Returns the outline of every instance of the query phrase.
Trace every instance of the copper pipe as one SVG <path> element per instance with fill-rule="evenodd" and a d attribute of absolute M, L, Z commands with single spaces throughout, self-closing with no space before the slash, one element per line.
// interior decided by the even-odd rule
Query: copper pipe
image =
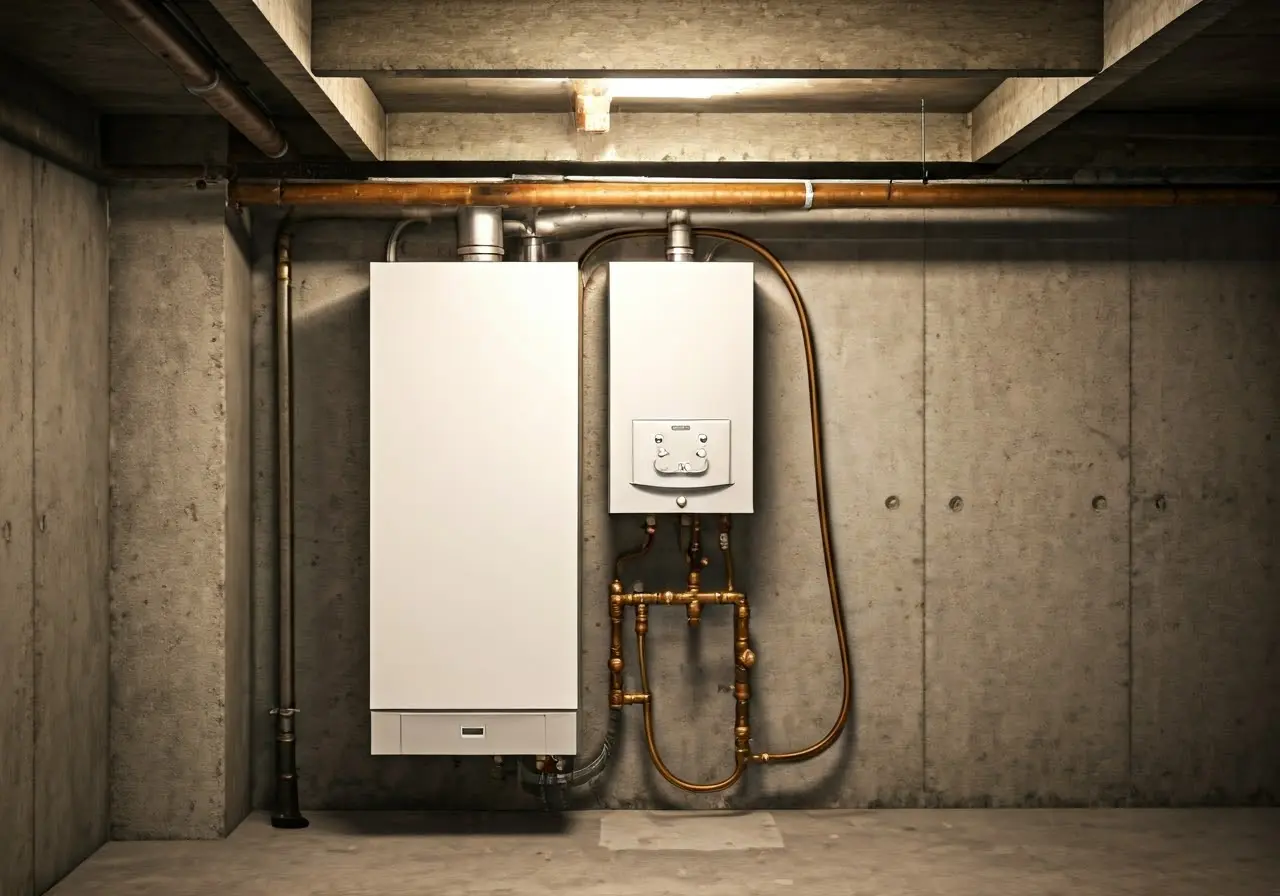
<path fill-rule="evenodd" d="M 734 591 L 734 569 L 732 553 L 730 546 L 730 533 L 732 525 L 731 516 L 726 514 L 721 517 L 721 529 L 719 543 L 724 563 L 726 580 L 725 585 L 725 591 Z"/>
<path fill-rule="evenodd" d="M 656 531 L 656 517 L 647 517 L 644 523 L 644 539 L 639 547 L 619 554 L 615 561 L 615 580 L 621 583 L 622 575 L 622 567 L 626 563 L 642 558 L 647 555 L 653 545 Z"/>
<path fill-rule="evenodd" d="M 706 604 L 735 604 L 745 596 L 739 592 L 667 591 L 665 592 L 636 592 L 616 595 L 624 605 L 656 604 L 665 605 L 686 605 L 694 601 Z"/>
<path fill-rule="evenodd" d="M 1001 183 L 954 183 L 760 182 L 436 182 L 280 182 L 270 183 L 232 183 L 230 199 L 244 206 L 338 205 L 411 207 L 424 206 L 498 206 L 508 208 L 721 208 L 776 209 L 901 207 L 906 208 L 1094 208 L 1196 206 L 1280 206 L 1280 185 L 1093 186 Z M 103 6 L 135 5 L 140 0 L 97 0 Z"/>
<path fill-rule="evenodd" d="M 93 0 L 103 11 L 171 69 L 188 92 L 204 101 L 270 159 L 281 159 L 290 152 L 287 141 L 267 116 L 249 96 L 223 72 L 205 50 L 164 12 L 148 0 Z"/>
<path fill-rule="evenodd" d="M 753 755 L 751 759 L 762 763 L 806 760 L 815 757 L 828 749 L 843 733 L 852 709 L 853 681 L 851 660 L 830 526 L 821 423 L 820 391 L 818 382 L 816 356 L 806 308 L 802 295 L 781 261 L 759 242 L 732 231 L 699 228 L 698 234 L 734 242 L 751 250 L 765 260 L 782 280 L 792 300 L 801 333 L 807 375 L 815 491 L 822 550 L 842 679 L 842 696 L 838 714 L 830 729 L 820 740 L 801 749 L 777 754 L 764 753 Z"/>
<path fill-rule="evenodd" d="M 642 702 L 643 722 L 646 744 L 651 760 L 662 777 L 672 785 L 689 792 L 700 793 L 714 792 L 727 789 L 737 783 L 744 775 L 749 759 L 748 753 L 735 749 L 734 769 L 728 777 L 716 782 L 703 784 L 685 781 L 672 773 L 663 760 L 656 743 L 652 708 L 653 700 L 648 678 L 645 642 L 647 630 L 647 606 L 642 603 L 636 606 L 636 630 L 637 652 L 642 691 L 645 698 Z"/>
<path fill-rule="evenodd" d="M 750 742 L 749 701 L 750 695 L 749 670 L 754 666 L 756 659 L 755 654 L 750 646 L 749 627 L 749 607 L 745 596 L 735 608 L 735 697 L 736 701 L 735 724 L 735 751 L 744 766 L 751 759 Z"/>
<path fill-rule="evenodd" d="M 610 674 L 610 689 L 609 702 L 611 707 L 620 707 L 624 704 L 623 683 L 624 660 L 622 654 L 622 624 L 623 604 L 616 590 L 611 596 L 609 605 L 610 623 L 610 657 L 608 663 Z M 614 587 L 620 589 L 620 583 L 615 582 Z"/>
<path fill-rule="evenodd" d="M 620 553 L 615 561 L 615 579 L 611 585 L 610 604 L 610 658 L 608 664 L 610 672 L 610 707 L 619 707 L 629 701 L 625 700 L 623 678 L 624 662 L 622 652 L 622 617 L 624 602 L 622 598 L 624 587 L 621 579 L 623 567 L 627 562 L 644 557 L 651 549 L 655 539 L 656 529 L 656 517 L 646 517 L 644 524 L 644 537 L 640 546 L 631 550 Z"/>

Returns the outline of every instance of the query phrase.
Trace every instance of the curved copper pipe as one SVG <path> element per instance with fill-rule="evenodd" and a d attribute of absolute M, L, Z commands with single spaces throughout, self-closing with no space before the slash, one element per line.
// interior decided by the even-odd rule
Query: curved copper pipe
<path fill-rule="evenodd" d="M 644 628 L 648 625 L 641 612 L 647 609 L 643 603 L 637 606 L 636 640 L 642 692 L 648 697 L 642 703 L 644 732 L 648 751 L 652 762 L 662 777 L 674 786 L 692 793 L 708 793 L 727 789 L 737 783 L 744 775 L 747 766 L 748 756 L 736 750 L 734 768 L 728 777 L 716 782 L 703 784 L 685 781 L 672 773 L 663 760 L 656 743 L 652 713 L 652 694 L 648 680 Z"/>
<path fill-rule="evenodd" d="M 751 760 L 763 763 L 797 761 L 813 758 L 827 750 L 843 733 L 852 709 L 853 681 L 850 651 L 844 621 L 843 604 L 836 569 L 830 526 L 821 423 L 820 393 L 818 388 L 816 356 L 806 307 L 801 293 L 782 262 L 758 241 L 732 231 L 712 229 L 698 229 L 696 234 L 734 242 L 753 251 L 767 262 L 782 280 L 792 300 L 801 333 L 807 376 L 815 488 L 822 549 L 842 678 L 842 696 L 839 712 L 829 731 L 818 741 L 801 749 L 780 753 L 761 753 L 752 755 Z"/>
<path fill-rule="evenodd" d="M 230 189 L 231 199 L 243 205 L 293 206 L 333 205 L 408 207 L 423 206 L 498 206 L 510 208 L 739 208 L 764 209 L 855 208 L 903 207 L 908 208 L 1099 208 L 1222 205 L 1280 205 L 1280 185 L 1206 186 L 1136 186 L 1132 187 L 1001 183 L 903 183 L 726 181 L 722 182 L 440 182 L 279 182 L 271 183 L 234 183 Z M 138 0 L 97 0 L 101 3 L 132 3 Z"/>
<path fill-rule="evenodd" d="M 620 553 L 615 560 L 615 581 L 621 582 L 623 564 L 642 558 L 648 554 L 654 544 L 656 529 L 656 518 L 647 518 L 644 527 L 645 534 L 643 542 L 636 548 Z"/>
<path fill-rule="evenodd" d="M 753 762 L 770 763 L 806 760 L 825 752 L 843 733 L 852 710 L 853 692 L 852 666 L 844 620 L 843 602 L 837 577 L 830 528 L 822 439 L 820 397 L 818 388 L 816 356 L 806 307 L 801 293 L 782 262 L 759 242 L 733 231 L 697 227 L 695 235 L 725 240 L 746 247 L 761 257 L 779 276 L 792 299 L 801 333 L 808 384 L 808 395 L 815 476 L 815 485 L 822 549 L 842 678 L 842 696 L 839 712 L 829 731 L 818 741 L 801 749 L 779 753 L 762 752 L 751 756 Z M 611 243 L 627 239 L 665 235 L 665 229 L 635 229 L 606 234 L 591 244 L 584 252 L 578 264 L 583 268 L 597 252 Z M 701 600 L 708 602 L 708 595 L 698 595 Z"/>

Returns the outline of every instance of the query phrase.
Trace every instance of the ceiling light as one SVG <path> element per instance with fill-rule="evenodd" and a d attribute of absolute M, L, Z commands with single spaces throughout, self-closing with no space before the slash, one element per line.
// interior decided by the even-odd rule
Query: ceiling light
<path fill-rule="evenodd" d="M 638 99 L 708 99 L 719 96 L 736 94 L 752 86 L 755 79 L 735 78 L 722 79 L 712 78 L 622 78 L 604 80 L 603 84 L 612 97 Z"/>

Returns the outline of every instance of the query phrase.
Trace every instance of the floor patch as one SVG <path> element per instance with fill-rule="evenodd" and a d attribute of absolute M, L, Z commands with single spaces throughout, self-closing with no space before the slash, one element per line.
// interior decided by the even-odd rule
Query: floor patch
<path fill-rule="evenodd" d="M 697 812 L 671 811 L 663 812 L 621 811 L 607 814 L 601 820 L 599 845 L 612 851 L 653 850 L 711 851 L 784 848 L 783 838 L 771 814 L 767 812 Z"/>

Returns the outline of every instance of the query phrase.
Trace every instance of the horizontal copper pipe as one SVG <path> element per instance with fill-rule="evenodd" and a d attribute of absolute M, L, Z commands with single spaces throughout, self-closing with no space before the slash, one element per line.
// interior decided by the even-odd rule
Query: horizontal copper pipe
<path fill-rule="evenodd" d="M 425 206 L 477 206 L 563 208 L 731 208 L 762 209 L 833 208 L 941 208 L 1084 207 L 1259 206 L 1280 205 L 1280 185 L 1204 186 L 1135 186 L 1129 187 L 975 183 L 730 182 L 320 182 L 232 183 L 231 200 L 245 206 L 292 206 L 325 205 L 410 207 Z"/>
<path fill-rule="evenodd" d="M 654 605 L 689 604 L 695 602 L 705 604 L 736 604 L 744 599 L 745 595 L 739 592 L 665 591 L 667 592 L 615 594 L 611 597 L 623 605 Z"/>

